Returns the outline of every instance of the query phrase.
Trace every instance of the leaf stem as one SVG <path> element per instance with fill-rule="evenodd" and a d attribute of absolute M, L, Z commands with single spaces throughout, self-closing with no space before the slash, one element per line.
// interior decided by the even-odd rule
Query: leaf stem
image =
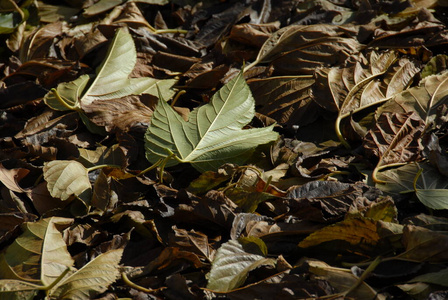
<path fill-rule="evenodd" d="M 134 289 L 147 293 L 154 293 L 164 288 L 154 289 L 148 289 L 136 284 L 130 280 L 124 272 L 121 273 L 122 280 L 123 280 L 125 284 Z"/>
<path fill-rule="evenodd" d="M 176 95 L 174 99 L 172 101 L 170 106 L 173 107 L 174 107 L 175 104 L 181 95 L 185 94 L 187 92 L 184 90 L 180 90 Z"/>
<path fill-rule="evenodd" d="M 343 292 L 344 297 L 345 296 L 349 294 L 358 288 L 364 281 L 375 269 L 381 262 L 382 261 L 381 257 L 378 256 L 367 268 L 361 275 L 358 279 L 356 283 L 350 288 L 347 291 Z"/>
<path fill-rule="evenodd" d="M 61 281 L 66 275 L 70 270 L 70 269 L 71 268 L 67 267 L 51 284 L 42 288 L 42 290 L 48 291 L 47 292 L 47 293 Z"/>
<path fill-rule="evenodd" d="M 188 33 L 188 30 L 176 29 L 162 29 L 156 30 L 156 28 L 154 32 L 155 34 L 170 33 L 175 33 L 184 34 Z"/>
<path fill-rule="evenodd" d="M 159 159 L 158 161 L 149 167 L 142 171 L 136 175 L 135 176 L 137 177 L 142 175 L 154 169 L 160 165 L 163 160 L 164 159 Z"/>
<path fill-rule="evenodd" d="M 58 101 L 66 108 L 69 110 L 79 111 L 78 110 L 78 108 L 74 106 L 70 105 L 65 101 L 62 98 L 59 94 L 56 88 L 52 88 L 51 90 L 55 96 Z"/>
<path fill-rule="evenodd" d="M 90 167 L 91 168 L 86 168 L 88 172 L 89 172 L 99 169 L 106 167 L 115 168 L 120 168 L 122 167 L 117 165 L 101 164 L 103 165 L 98 165 Z"/>
<path fill-rule="evenodd" d="M 419 169 L 414 178 L 413 183 L 413 187 L 415 192 L 417 192 L 417 183 L 418 179 L 422 173 L 423 172 L 423 168 L 419 168 Z"/>
<path fill-rule="evenodd" d="M 349 149 L 351 148 L 350 146 L 343 136 L 341 131 L 340 128 L 340 124 L 342 119 L 342 115 L 340 114 L 339 113 L 335 123 L 335 131 L 338 138 L 341 143 L 345 148 Z"/>

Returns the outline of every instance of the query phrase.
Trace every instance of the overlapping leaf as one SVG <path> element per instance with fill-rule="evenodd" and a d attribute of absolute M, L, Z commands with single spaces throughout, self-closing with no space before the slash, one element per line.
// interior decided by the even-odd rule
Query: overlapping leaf
<path fill-rule="evenodd" d="M 392 193 L 399 193 L 415 191 L 417 198 L 425 205 L 433 209 L 448 209 L 448 181 L 447 177 L 440 174 L 436 168 L 427 163 L 411 163 L 395 169 L 388 170 L 378 173 L 378 177 L 381 183 L 377 184 L 377 187 L 385 191 Z"/>
<path fill-rule="evenodd" d="M 395 96 L 386 103 L 378 110 L 377 114 L 380 114 L 384 112 L 391 112 L 406 113 L 415 111 L 425 123 L 427 128 L 436 121 L 437 112 L 437 108 L 445 104 L 448 104 L 448 83 L 448 72 L 445 71 L 439 74 L 428 76 L 422 79 L 418 86 L 410 88 Z"/>
<path fill-rule="evenodd" d="M 59 198 L 62 200 L 67 200 L 72 195 L 79 196 L 83 193 L 90 190 L 91 186 L 88 175 L 88 171 L 81 163 L 74 161 L 68 161 L 56 160 L 47 163 L 44 167 L 44 178 L 47 183 L 48 190 L 53 197 Z"/>
<path fill-rule="evenodd" d="M 72 267 L 74 261 L 68 252 L 67 247 L 57 226 L 69 226 L 73 220 L 71 219 L 56 217 L 51 218 L 43 219 L 35 223 L 29 222 L 24 224 L 24 233 L 14 241 L 0 257 L 0 274 L 3 279 L 10 279 L 25 280 L 35 284 L 40 284 L 45 286 L 50 284 L 68 268 Z"/>
<path fill-rule="evenodd" d="M 165 97 L 170 98 L 174 92 L 170 89 L 177 80 L 160 80 L 146 77 L 136 78 L 129 78 L 137 59 L 136 51 L 132 36 L 123 29 L 118 29 L 115 36 L 110 45 L 107 54 L 101 65 L 96 70 L 96 74 L 92 81 L 89 75 L 83 75 L 71 82 L 59 84 L 56 89 L 58 96 L 53 92 L 49 92 L 44 99 L 45 103 L 54 109 L 61 110 L 80 109 L 82 106 L 91 104 L 95 100 L 105 100 L 146 93 L 157 95 L 157 85 Z"/>
<path fill-rule="evenodd" d="M 274 119 L 281 124 L 296 125 L 302 125 L 313 122 L 317 116 L 317 109 L 312 105 L 313 103 L 309 93 L 311 85 L 315 82 L 311 76 L 281 76 L 259 79 L 252 79 L 247 82 L 251 89 L 257 105 L 261 107 L 256 111 Z"/>
<path fill-rule="evenodd" d="M 262 265 L 271 265 L 275 263 L 273 259 L 266 258 L 262 255 L 259 247 L 264 244 L 260 239 L 252 238 L 252 241 L 246 239 L 246 242 L 252 243 L 257 251 L 251 252 L 247 252 L 244 247 L 245 239 L 238 240 L 231 240 L 223 244 L 217 251 L 215 258 L 212 263 L 212 267 L 208 277 L 208 281 L 207 288 L 219 292 L 226 292 L 234 289 L 242 285 L 247 277 L 248 273 L 252 270 Z"/>
<path fill-rule="evenodd" d="M 258 145 L 277 140 L 278 134 L 272 131 L 273 127 L 259 128 L 242 130 L 242 127 L 248 124 L 254 116 L 254 100 L 246 83 L 241 73 L 217 92 L 209 103 L 193 110 L 190 114 L 188 123 L 170 106 L 162 98 L 159 102 L 145 136 L 146 157 L 151 163 L 155 163 L 161 159 L 164 159 L 172 153 L 176 156 L 176 160 L 168 161 L 167 166 L 172 166 L 182 162 L 190 162 L 198 171 L 216 170 L 220 166 L 226 163 L 233 163 L 240 164 L 244 162 Z"/>
<path fill-rule="evenodd" d="M 313 87 L 312 91 L 313 99 L 320 105 L 329 110 L 338 112 L 338 117 L 336 123 L 336 130 L 341 140 L 342 139 L 340 125 L 341 120 L 351 114 L 358 112 L 371 106 L 385 101 L 394 95 L 401 92 L 409 86 L 413 79 L 420 69 L 419 64 L 415 61 L 405 58 L 400 58 L 397 52 L 393 51 L 380 52 L 372 51 L 366 57 L 361 53 L 351 57 L 344 68 L 333 68 L 321 69 L 316 72 L 317 76 L 316 83 Z"/>
<path fill-rule="evenodd" d="M 421 144 L 421 138 L 424 128 L 424 124 L 420 117 L 414 113 L 397 114 L 385 113 L 381 115 L 373 129 L 371 129 L 365 137 L 363 145 L 368 154 L 378 157 L 379 161 L 372 174 L 373 180 L 378 181 L 376 177 L 377 171 L 384 167 L 394 165 L 412 162 L 421 159 L 421 152 L 423 148 Z"/>
<path fill-rule="evenodd" d="M 293 25 L 283 28 L 272 34 L 270 38 L 264 43 L 260 50 L 255 62 L 248 66 L 246 70 L 255 65 L 262 62 L 268 63 L 269 62 L 273 65 L 277 74 L 287 75 L 300 74 L 313 74 L 317 67 L 330 66 L 344 62 L 347 57 L 351 54 L 359 51 L 362 47 L 357 40 L 349 36 L 355 32 L 349 28 L 326 24 L 314 24 L 312 25 Z"/>

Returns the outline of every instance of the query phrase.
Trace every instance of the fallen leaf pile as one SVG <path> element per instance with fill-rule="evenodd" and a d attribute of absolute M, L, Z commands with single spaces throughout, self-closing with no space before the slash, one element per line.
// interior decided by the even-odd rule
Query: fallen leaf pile
<path fill-rule="evenodd" d="M 0 3 L 0 73 L 0 299 L 447 299 L 448 291 L 448 9 L 446 0 L 372 1 L 218 0 L 26 1 L 5 0 Z"/>

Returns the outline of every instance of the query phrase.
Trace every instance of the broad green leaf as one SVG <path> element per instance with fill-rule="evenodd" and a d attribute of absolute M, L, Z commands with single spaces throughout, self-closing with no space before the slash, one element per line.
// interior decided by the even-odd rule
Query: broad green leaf
<path fill-rule="evenodd" d="M 62 200 L 67 200 L 71 195 L 80 196 L 82 193 L 91 189 L 91 185 L 89 179 L 87 169 L 80 163 L 76 161 L 67 160 L 55 160 L 44 164 L 43 173 L 44 178 L 47 183 L 47 187 L 52 197 L 59 198 Z"/>
<path fill-rule="evenodd" d="M 375 185 L 379 188 L 384 191 L 391 193 L 401 193 L 414 191 L 419 200 L 426 206 L 433 209 L 448 209 L 448 178 L 442 175 L 438 170 L 428 163 L 411 163 L 395 169 L 386 170 L 386 171 L 378 173 L 378 178 L 385 183 Z M 422 170 L 420 175 L 417 174 Z M 414 186 L 414 180 L 415 182 L 415 189 Z"/>
<path fill-rule="evenodd" d="M 212 267 L 210 272 L 208 275 L 208 281 L 207 288 L 219 292 L 227 292 L 239 287 L 243 284 L 249 272 L 254 269 L 262 265 L 273 265 L 275 260 L 266 258 L 259 253 L 263 250 L 256 251 L 257 254 L 247 252 L 244 248 L 243 243 L 236 240 L 230 240 L 222 245 L 218 250 L 212 263 Z M 261 243 L 265 243 L 260 240 Z"/>
<path fill-rule="evenodd" d="M 242 130 L 242 127 L 250 122 L 255 113 L 254 100 L 241 72 L 240 74 L 220 89 L 212 98 L 211 102 L 193 110 L 190 114 L 188 123 L 170 106 L 162 98 L 157 106 L 145 136 L 146 157 L 151 163 L 155 163 L 173 153 L 177 159 L 168 161 L 167 166 L 172 166 L 182 162 L 189 162 L 198 170 L 202 172 L 210 170 L 216 170 L 220 166 L 226 163 L 243 164 L 258 145 L 274 141 L 278 138 L 278 134 L 272 131 L 273 126 L 261 128 Z"/>
<path fill-rule="evenodd" d="M 118 277 L 120 273 L 119 268 L 119 264 L 123 253 L 123 249 L 115 249 L 99 255 L 79 270 L 73 273 L 64 280 L 55 286 L 50 292 L 51 296 L 58 299 L 69 299 L 88 300 L 105 291 Z"/>
<path fill-rule="evenodd" d="M 0 300 L 32 300 L 37 294 L 38 290 L 40 286 L 34 284 L 19 280 L 2 279 L 0 282 Z"/>
<path fill-rule="evenodd" d="M 23 225 L 24 233 L 13 242 L 0 257 L 0 277 L 3 278 L 25 280 L 36 283 L 41 283 L 46 286 L 50 284 L 68 268 L 72 266 L 74 262 L 69 253 L 67 247 L 57 226 L 69 226 L 73 220 L 71 219 L 56 217 L 43 219 L 34 223 L 28 222 Z"/>
<path fill-rule="evenodd" d="M 92 81 L 89 75 L 83 75 L 71 82 L 63 83 L 59 84 L 56 89 L 58 96 L 51 90 L 44 98 L 45 103 L 52 108 L 56 110 L 79 110 L 84 105 L 88 105 L 96 100 L 106 100 L 145 93 L 157 95 L 157 85 L 165 97 L 170 98 L 174 93 L 171 88 L 176 81 L 175 79 L 160 80 L 148 77 L 134 78 L 129 78 L 137 60 L 136 50 L 132 36 L 123 29 L 118 29 L 110 45 L 105 58 L 101 64 L 96 70 L 96 74 Z"/>

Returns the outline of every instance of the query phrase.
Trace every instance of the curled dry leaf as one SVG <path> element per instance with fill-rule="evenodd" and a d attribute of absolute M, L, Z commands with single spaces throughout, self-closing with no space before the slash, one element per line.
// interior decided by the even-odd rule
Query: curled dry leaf
<path fill-rule="evenodd" d="M 305 74 L 312 75 L 317 67 L 328 66 L 332 66 L 344 62 L 347 57 L 354 53 L 359 51 L 362 47 L 355 38 L 350 37 L 354 32 L 348 28 L 327 24 L 314 24 L 312 25 L 291 25 L 283 28 L 272 34 L 266 41 L 261 48 L 256 60 L 245 68 L 245 71 L 259 63 L 270 63 L 274 68 L 276 74 L 282 75 Z"/>
<path fill-rule="evenodd" d="M 276 120 L 279 124 L 285 124 L 290 126 L 295 125 L 302 125 L 310 123 L 317 118 L 318 108 L 312 105 L 315 104 L 310 97 L 310 88 L 314 82 L 313 76 L 280 76 L 258 79 L 254 79 L 248 80 L 248 84 L 254 96 L 257 107 L 259 107 L 256 111 Z"/>
<path fill-rule="evenodd" d="M 421 152 L 423 149 L 421 142 L 421 138 L 424 128 L 424 123 L 416 113 L 412 112 L 408 113 L 385 113 L 381 115 L 373 129 L 368 132 L 364 140 L 363 146 L 368 155 L 378 157 L 379 160 L 373 172 L 372 177 L 375 182 L 380 182 L 376 175 L 379 170 L 389 166 L 395 166 L 400 164 L 409 163 L 421 159 Z"/>
<path fill-rule="evenodd" d="M 427 128 L 431 128 L 432 124 L 436 123 L 437 109 L 441 106 L 448 103 L 448 72 L 446 71 L 439 74 L 428 76 L 422 79 L 418 86 L 410 88 L 395 96 L 382 106 L 377 112 L 378 115 L 385 112 L 402 113 L 416 112 L 424 122 Z"/>
<path fill-rule="evenodd" d="M 341 141 L 348 146 L 347 142 L 343 139 L 340 127 L 341 120 L 353 114 L 372 106 L 388 100 L 392 96 L 403 91 L 411 84 L 414 77 L 420 69 L 419 63 L 407 58 L 401 58 L 396 51 L 384 51 L 382 52 L 370 51 L 366 57 L 361 53 L 350 57 L 344 68 L 329 68 L 317 70 L 316 74 L 317 78 L 312 90 L 313 99 L 320 105 L 326 109 L 332 111 L 337 111 L 338 115 L 335 126 L 336 131 Z"/>

